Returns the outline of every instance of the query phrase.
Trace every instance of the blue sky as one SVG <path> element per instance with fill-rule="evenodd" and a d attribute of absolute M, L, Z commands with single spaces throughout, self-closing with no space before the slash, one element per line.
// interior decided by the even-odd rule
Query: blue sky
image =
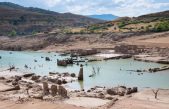
<path fill-rule="evenodd" d="M 149 13 L 157 12 L 167 10 L 169 10 L 169 0 L 0 0 L 0 2 L 11 2 L 27 7 L 36 7 L 50 10 L 63 13 L 68 12 L 84 15 L 99 14 L 113 14 L 119 16 L 137 16 Z"/>

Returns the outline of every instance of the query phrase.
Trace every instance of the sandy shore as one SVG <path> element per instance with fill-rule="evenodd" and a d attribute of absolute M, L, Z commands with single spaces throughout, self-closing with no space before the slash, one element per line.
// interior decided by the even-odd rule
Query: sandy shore
<path fill-rule="evenodd" d="M 133 95 L 132 97 L 123 99 L 118 101 L 117 101 L 115 105 L 110 108 L 112 109 L 169 109 L 169 90 L 167 90 L 161 89 L 159 92 L 157 100 L 156 98 L 155 100 L 154 95 L 151 89 L 146 89 L 142 91 Z"/>
<path fill-rule="evenodd" d="M 62 102 L 59 102 L 55 103 L 42 101 L 36 100 L 29 102 L 21 104 L 22 103 L 17 103 L 10 101 L 0 101 L 0 109 L 84 109 L 83 107 L 79 107 L 72 105 L 66 104 Z"/>

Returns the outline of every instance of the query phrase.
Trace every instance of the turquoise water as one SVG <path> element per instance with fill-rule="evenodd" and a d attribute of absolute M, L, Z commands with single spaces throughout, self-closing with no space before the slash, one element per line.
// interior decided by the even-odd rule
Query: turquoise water
<path fill-rule="evenodd" d="M 135 61 L 132 59 L 119 59 L 121 60 L 116 60 L 102 61 L 86 63 L 88 64 L 84 63 L 84 82 L 74 82 L 67 85 L 71 88 L 77 89 L 82 88 L 87 89 L 91 87 L 98 86 L 103 86 L 110 87 L 120 85 L 124 85 L 132 87 L 133 86 L 137 86 L 140 88 L 148 87 L 155 88 L 169 88 L 169 70 L 156 73 L 146 73 L 146 72 L 142 75 L 138 75 L 138 73 L 136 72 L 131 72 L 126 70 L 129 70 L 146 69 L 150 68 L 164 66 L 160 64 L 144 62 Z M 32 72 L 41 75 L 48 75 L 49 72 L 58 72 L 62 73 L 66 72 L 79 74 L 78 73 L 80 68 L 78 65 L 74 65 L 66 67 L 61 67 L 57 66 L 57 59 L 62 59 L 66 57 L 59 56 L 57 53 L 51 53 L 31 52 L 12 52 L 12 54 L 11 55 L 9 51 L 0 51 L 0 55 L 3 59 L 0 59 L 0 69 L 3 68 L 8 68 L 10 64 L 11 65 L 15 65 L 20 70 L 26 72 Z M 89 77 L 92 73 L 93 72 L 92 67 L 96 68 L 100 67 L 100 72 L 96 75 L 93 77 Z M 48 62 L 44 60 L 46 59 L 40 57 L 50 57 L 51 61 Z M 30 68 L 26 69 L 24 67 L 25 63 Z M 37 62 L 33 62 L 36 58 Z"/>

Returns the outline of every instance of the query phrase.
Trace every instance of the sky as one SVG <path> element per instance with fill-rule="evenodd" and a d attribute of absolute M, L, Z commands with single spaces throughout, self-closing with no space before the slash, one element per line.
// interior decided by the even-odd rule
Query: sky
<path fill-rule="evenodd" d="M 0 0 L 0 2 L 10 2 L 21 5 L 27 7 L 36 7 L 49 10 L 58 12 L 63 13 L 70 12 L 76 14 L 84 15 L 103 14 L 111 14 L 122 17 L 123 16 L 127 16 L 134 17 L 150 13 L 158 12 L 162 11 L 169 10 L 169 0 Z"/>

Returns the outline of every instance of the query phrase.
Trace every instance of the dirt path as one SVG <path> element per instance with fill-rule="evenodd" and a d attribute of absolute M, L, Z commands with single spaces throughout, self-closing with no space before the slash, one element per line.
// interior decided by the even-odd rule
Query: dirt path
<path fill-rule="evenodd" d="M 0 102 L 0 109 L 84 109 L 84 108 L 71 105 L 60 103 L 54 103 L 56 104 L 47 102 L 39 101 L 35 101 L 22 104 L 17 104 L 13 102 L 9 102 L 9 101 L 7 102 Z"/>

